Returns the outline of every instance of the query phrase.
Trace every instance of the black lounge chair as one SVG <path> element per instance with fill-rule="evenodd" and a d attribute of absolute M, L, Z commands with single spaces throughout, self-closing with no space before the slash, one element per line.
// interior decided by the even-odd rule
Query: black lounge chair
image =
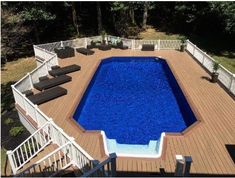
<path fill-rule="evenodd" d="M 82 68 L 78 65 L 73 64 L 73 65 L 68 66 L 59 68 L 57 69 L 51 70 L 50 69 L 49 74 L 55 77 L 58 76 L 73 72 L 78 71 Z"/>
<path fill-rule="evenodd" d="M 111 50 L 111 45 L 102 44 L 99 46 L 99 50 L 105 51 L 110 50 Z"/>
<path fill-rule="evenodd" d="M 41 76 L 43 77 L 39 77 L 39 81 L 49 80 L 48 79 L 50 78 L 47 76 Z"/>
<path fill-rule="evenodd" d="M 143 44 L 142 47 L 142 49 L 140 50 L 145 51 L 154 51 L 154 45 L 152 44 Z"/>
<path fill-rule="evenodd" d="M 86 48 L 77 48 L 76 51 L 82 54 L 86 55 L 90 55 L 94 54 L 94 51 L 91 50 Z"/>
<path fill-rule="evenodd" d="M 34 88 L 35 88 L 41 91 L 44 90 L 54 87 L 67 82 L 71 81 L 73 79 L 69 76 L 65 75 L 60 75 L 62 76 L 58 76 L 58 77 L 45 80 L 39 82 L 34 84 Z"/>
<path fill-rule="evenodd" d="M 54 99 L 67 94 L 67 90 L 59 86 L 52 88 L 48 90 L 46 90 L 42 92 L 38 93 L 34 95 L 28 96 L 28 99 L 33 103 L 38 105 Z"/>

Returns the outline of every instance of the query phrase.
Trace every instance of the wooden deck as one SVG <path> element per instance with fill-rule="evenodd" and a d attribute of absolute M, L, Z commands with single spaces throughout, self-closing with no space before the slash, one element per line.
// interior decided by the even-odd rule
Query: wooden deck
<path fill-rule="evenodd" d="M 72 118 L 73 113 L 76 108 L 101 60 L 101 59 L 113 56 L 161 56 L 166 59 L 172 70 L 191 107 L 196 115 L 201 121 L 196 127 L 182 135 L 166 135 L 162 158 L 156 159 L 131 158 L 121 157 L 117 158 L 117 170 L 121 172 L 148 174 L 161 172 L 170 173 L 174 172 L 175 168 L 175 154 L 191 155 L 193 160 L 191 171 L 192 174 L 207 174 L 212 175 L 216 174 L 223 175 L 235 175 L 235 165 L 226 148 L 225 145 L 230 144 L 235 144 L 235 100 L 230 96 L 217 84 L 213 84 L 204 78 L 209 76 L 207 72 L 188 54 L 172 50 L 149 52 L 113 49 L 108 51 L 95 50 L 95 54 L 91 56 L 86 56 L 76 53 L 76 57 L 60 60 L 60 65 L 64 66 L 72 64 L 77 64 L 81 66 L 81 71 L 75 72 L 68 75 L 72 77 L 72 82 L 61 85 L 68 90 L 68 94 L 64 96 L 46 103 L 39 106 L 40 109 L 50 117 L 69 135 L 75 138 L 79 145 L 83 148 L 96 159 L 101 160 L 105 158 L 103 146 L 103 141 L 99 131 L 89 132 L 82 129 Z"/>

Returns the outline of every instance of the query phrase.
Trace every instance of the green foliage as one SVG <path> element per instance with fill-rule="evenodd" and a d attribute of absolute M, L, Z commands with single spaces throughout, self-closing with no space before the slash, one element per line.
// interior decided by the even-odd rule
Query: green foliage
<path fill-rule="evenodd" d="M 214 62 L 213 65 L 213 71 L 216 72 L 217 72 L 220 66 L 221 65 L 217 62 Z"/>
<path fill-rule="evenodd" d="M 10 125 L 14 123 L 14 120 L 12 118 L 8 118 L 4 120 L 4 124 L 6 125 Z"/>
<path fill-rule="evenodd" d="M 34 7 L 32 8 L 25 8 L 21 13 L 20 11 L 19 15 L 23 21 L 34 21 L 49 20 L 53 20 L 57 17 L 56 16 L 45 10 L 40 8 Z"/>
<path fill-rule="evenodd" d="M 235 33 L 235 2 L 210 2 L 210 6 L 213 13 L 214 12 L 221 20 L 223 25 L 226 32 L 231 33 Z"/>
<path fill-rule="evenodd" d="M 18 127 L 14 127 L 10 129 L 9 134 L 14 137 L 15 137 L 23 133 L 24 131 L 25 130 L 23 126 L 16 126 Z"/>

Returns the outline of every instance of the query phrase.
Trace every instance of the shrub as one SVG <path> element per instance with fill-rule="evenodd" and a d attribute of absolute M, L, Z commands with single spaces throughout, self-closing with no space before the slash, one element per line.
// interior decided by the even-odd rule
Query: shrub
<path fill-rule="evenodd" d="M 14 120 L 12 118 L 8 118 L 4 120 L 4 124 L 6 125 L 10 125 L 14 123 Z"/>
<path fill-rule="evenodd" d="M 19 135 L 23 133 L 24 130 L 23 126 L 17 126 L 19 127 L 14 127 L 10 129 L 9 134 L 10 132 L 10 135 L 14 137 Z"/>

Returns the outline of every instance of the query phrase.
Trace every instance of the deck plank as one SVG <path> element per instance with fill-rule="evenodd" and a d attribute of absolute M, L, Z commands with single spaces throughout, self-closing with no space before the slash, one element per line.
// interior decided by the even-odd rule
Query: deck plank
<path fill-rule="evenodd" d="M 50 117 L 69 135 L 73 137 L 93 158 L 99 160 L 104 157 L 104 149 L 101 145 L 103 144 L 98 133 L 93 134 L 87 133 L 77 126 L 75 122 L 71 122 L 73 112 L 84 93 L 101 59 L 113 56 L 161 56 L 166 59 L 183 92 L 186 96 L 191 108 L 199 114 L 202 121 L 198 126 L 184 135 L 179 137 L 175 136 L 166 136 L 167 140 L 167 147 L 164 151 L 165 157 L 159 159 L 121 158 L 117 158 L 117 167 L 119 171 L 154 172 L 159 172 L 159 168 L 164 168 L 166 172 L 174 172 L 175 168 L 175 154 L 191 155 L 193 158 L 193 163 L 191 168 L 191 172 L 197 174 L 235 174 L 235 166 L 226 149 L 224 144 L 235 144 L 235 131 L 234 127 L 235 109 L 235 101 L 217 84 L 212 84 L 201 77 L 210 77 L 208 73 L 188 54 L 172 50 L 163 50 L 151 52 L 147 52 L 127 50 L 112 49 L 106 52 L 95 50 L 95 54 L 91 56 L 86 56 L 76 53 L 75 57 L 59 61 L 60 65 L 64 66 L 72 64 L 77 64 L 81 66 L 81 71 L 75 72 L 68 75 L 72 77 L 72 81 L 62 85 L 60 85 L 68 90 L 68 94 L 39 106 L 40 109 Z"/>

